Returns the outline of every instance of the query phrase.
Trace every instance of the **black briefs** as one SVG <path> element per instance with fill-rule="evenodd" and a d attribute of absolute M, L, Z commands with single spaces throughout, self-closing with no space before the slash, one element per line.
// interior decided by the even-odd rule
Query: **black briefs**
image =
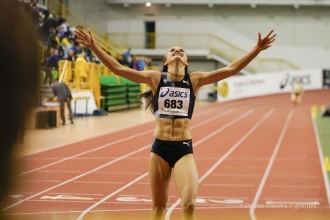
<path fill-rule="evenodd" d="M 193 151 L 192 140 L 176 141 L 168 141 L 156 139 L 154 139 L 154 141 L 152 145 L 151 151 L 159 156 L 163 159 L 173 168 L 175 164 L 179 159 L 188 154 L 193 154 Z"/>

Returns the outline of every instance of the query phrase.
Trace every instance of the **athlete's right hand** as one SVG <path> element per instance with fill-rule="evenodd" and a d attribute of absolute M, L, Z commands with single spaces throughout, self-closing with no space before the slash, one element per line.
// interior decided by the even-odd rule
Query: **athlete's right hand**
<path fill-rule="evenodd" d="M 75 32 L 76 38 L 77 36 L 76 42 L 80 43 L 89 48 L 93 46 L 95 43 L 94 38 L 89 28 L 88 33 L 88 34 L 84 31 L 82 29 L 78 28 Z"/>

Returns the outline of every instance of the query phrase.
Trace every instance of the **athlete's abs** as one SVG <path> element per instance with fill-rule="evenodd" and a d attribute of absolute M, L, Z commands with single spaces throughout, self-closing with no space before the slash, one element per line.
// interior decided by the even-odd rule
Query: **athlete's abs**
<path fill-rule="evenodd" d="M 154 137 L 158 139 L 172 141 L 176 141 L 187 140 L 192 139 L 189 126 L 190 126 L 190 119 L 186 118 L 172 119 L 160 118 L 156 118 L 156 127 L 154 133 Z"/>

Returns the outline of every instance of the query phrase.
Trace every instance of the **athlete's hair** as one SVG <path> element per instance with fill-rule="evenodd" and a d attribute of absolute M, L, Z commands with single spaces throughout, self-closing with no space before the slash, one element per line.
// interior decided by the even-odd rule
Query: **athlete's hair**
<path fill-rule="evenodd" d="M 150 107 L 150 112 L 151 110 L 152 114 L 156 113 L 154 111 L 153 99 L 153 95 L 151 89 L 146 90 L 144 93 L 143 93 L 138 96 L 137 99 L 142 98 L 146 101 L 147 104 L 145 109 L 148 109 L 146 108 Z M 163 72 L 167 72 L 168 68 L 168 66 L 167 65 L 163 65 L 162 72 L 163 74 Z M 186 65 L 185 70 L 185 74 L 188 74 L 188 68 Z M 163 63 L 165 63 L 166 59 L 166 57 L 167 53 L 166 53 L 163 59 Z"/>

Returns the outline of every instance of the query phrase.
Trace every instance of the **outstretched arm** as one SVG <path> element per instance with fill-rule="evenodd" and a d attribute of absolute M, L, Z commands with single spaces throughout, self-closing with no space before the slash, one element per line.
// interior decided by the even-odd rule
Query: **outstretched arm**
<path fill-rule="evenodd" d="M 271 43 L 274 42 L 276 34 L 271 35 L 273 32 L 273 30 L 268 33 L 266 37 L 262 38 L 260 33 L 258 33 L 258 42 L 256 46 L 250 51 L 242 57 L 234 61 L 226 67 L 222 68 L 209 72 L 197 72 L 191 73 L 191 78 L 196 77 L 196 87 L 197 89 L 204 85 L 217 82 L 221 80 L 236 74 L 250 63 L 261 51 L 265 50 L 270 47 L 271 47 Z"/>
<path fill-rule="evenodd" d="M 76 41 L 91 49 L 94 53 L 101 61 L 104 65 L 117 75 L 121 76 L 135 82 L 141 83 L 145 83 L 149 85 L 153 84 L 152 83 L 152 79 L 151 78 L 156 74 L 159 72 L 153 70 L 147 71 L 139 71 L 123 66 L 118 62 L 101 49 L 96 43 L 90 30 L 89 29 L 88 33 L 84 32 L 83 30 L 79 28 L 75 33 L 77 39 Z"/>

